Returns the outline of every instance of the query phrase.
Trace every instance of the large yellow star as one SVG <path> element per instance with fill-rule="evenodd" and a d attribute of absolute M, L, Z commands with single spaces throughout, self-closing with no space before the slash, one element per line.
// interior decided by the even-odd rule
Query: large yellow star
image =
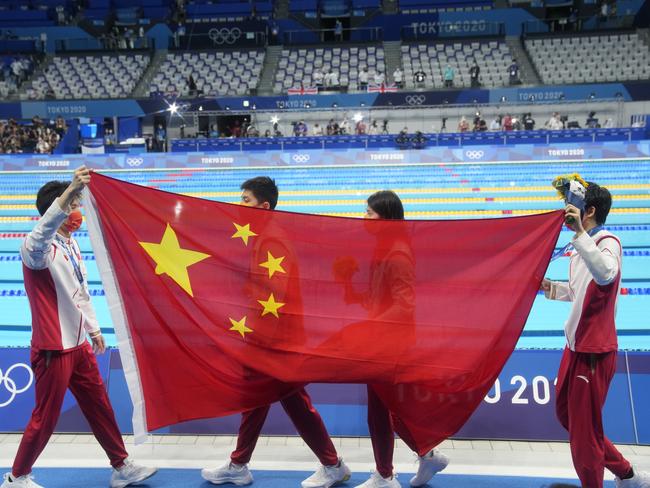
<path fill-rule="evenodd" d="M 241 238 L 246 246 L 248 243 L 249 237 L 257 236 L 257 234 L 253 232 L 250 228 L 250 224 L 246 224 L 242 226 L 238 224 L 233 222 L 233 223 L 237 230 L 230 238 Z"/>
<path fill-rule="evenodd" d="M 259 264 L 262 267 L 268 269 L 269 278 L 271 278 L 275 272 L 287 273 L 286 272 L 281 265 L 282 261 L 284 260 L 284 256 L 275 258 L 270 251 L 267 251 L 267 261 Z"/>
<path fill-rule="evenodd" d="M 249 328 L 245 325 L 247 317 L 245 316 L 238 321 L 234 320 L 233 318 L 229 318 L 230 322 L 231 322 L 232 326 L 229 330 L 239 332 L 243 339 L 246 333 L 254 332 Z"/>
<path fill-rule="evenodd" d="M 193 293 L 187 268 L 211 256 L 210 255 L 195 251 L 180 248 L 177 236 L 170 224 L 168 223 L 160 243 L 138 242 L 156 263 L 155 273 L 158 275 L 162 274 L 166 274 L 193 298 Z"/>
<path fill-rule="evenodd" d="M 269 313 L 273 314 L 277 318 L 279 319 L 278 310 L 285 305 L 285 303 L 277 302 L 275 300 L 273 293 L 271 293 L 267 301 L 261 300 L 257 301 L 262 305 L 264 309 L 261 316 L 263 316 Z"/>

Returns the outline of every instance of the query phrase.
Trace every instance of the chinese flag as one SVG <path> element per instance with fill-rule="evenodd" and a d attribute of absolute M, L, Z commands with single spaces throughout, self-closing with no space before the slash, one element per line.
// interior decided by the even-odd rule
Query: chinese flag
<path fill-rule="evenodd" d="M 308 382 L 369 383 L 392 412 L 397 432 L 421 455 L 460 428 L 485 396 L 517 342 L 548 264 L 564 218 L 561 211 L 515 218 L 451 221 L 375 221 L 262 210 L 188 197 L 130 184 L 95 173 L 85 203 L 91 237 L 110 306 L 134 407 L 134 427 L 137 434 L 186 420 L 227 415 L 275 402 Z"/>

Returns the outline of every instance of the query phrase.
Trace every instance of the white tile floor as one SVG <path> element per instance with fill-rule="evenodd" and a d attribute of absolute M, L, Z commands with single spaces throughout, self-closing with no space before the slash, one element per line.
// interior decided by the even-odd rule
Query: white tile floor
<path fill-rule="evenodd" d="M 451 463 L 445 472 L 456 474 L 476 474 L 575 478 L 567 443 L 473 440 L 446 440 L 440 447 L 451 459 Z M 235 436 L 199 436 L 155 435 L 145 444 L 134 446 L 132 436 L 125 436 L 127 448 L 135 459 L 158 467 L 199 468 L 219 465 L 226 461 L 235 443 Z M 36 467 L 107 467 L 107 461 L 103 452 L 91 435 L 55 434 L 38 462 Z M 316 467 L 316 459 L 299 437 L 265 437 L 260 438 L 251 465 L 251 469 L 311 471 Z M 332 438 L 340 454 L 354 472 L 369 472 L 373 468 L 371 443 L 368 438 L 338 438 Z M 650 446 L 620 445 L 619 449 L 634 464 L 644 470 L 650 469 Z M 8 466 L 12 463 L 21 434 L 0 434 L 0 466 Z M 395 467 L 398 472 L 415 472 L 415 455 L 398 439 L 395 452 Z"/>

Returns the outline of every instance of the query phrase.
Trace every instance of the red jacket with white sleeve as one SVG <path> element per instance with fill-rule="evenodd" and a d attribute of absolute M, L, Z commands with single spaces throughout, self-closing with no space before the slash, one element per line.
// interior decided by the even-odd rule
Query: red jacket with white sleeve
<path fill-rule="evenodd" d="M 574 302 L 565 326 L 565 333 L 568 347 L 575 352 L 590 353 L 601 353 L 614 351 L 618 349 L 615 320 L 617 299 L 620 292 L 622 249 L 619 239 L 608 231 L 600 230 L 592 237 L 585 232 L 572 241 L 574 248 L 570 256 L 569 283 L 551 282 L 550 291 L 546 293 L 547 298 Z"/>
<path fill-rule="evenodd" d="M 62 210 L 57 198 L 23 242 L 20 251 L 23 264 L 24 283 L 30 305 L 32 317 L 32 348 L 39 350 L 65 351 L 74 349 L 86 343 L 86 333 L 92 333 L 100 330 L 88 291 L 86 275 L 86 271 L 78 245 L 73 238 L 66 239 L 56 232 L 69 215 Z"/>

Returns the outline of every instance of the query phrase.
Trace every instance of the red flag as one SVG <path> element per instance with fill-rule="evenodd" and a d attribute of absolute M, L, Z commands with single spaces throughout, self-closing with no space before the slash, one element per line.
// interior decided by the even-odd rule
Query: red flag
<path fill-rule="evenodd" d="M 316 87 L 304 87 L 302 86 L 298 88 L 292 88 L 288 89 L 288 95 L 314 95 L 318 94 L 318 88 Z"/>
<path fill-rule="evenodd" d="M 396 431 L 421 455 L 460 428 L 490 388 L 517 342 L 548 264 L 563 221 L 562 211 L 522 217 L 485 220 L 443 221 L 375 221 L 262 210 L 192 198 L 126 183 L 95 173 L 85 205 L 91 237 L 117 331 L 125 372 L 135 407 L 134 422 L 136 434 L 186 420 L 226 415 L 274 402 L 307 382 L 371 383 L 396 418 Z"/>

